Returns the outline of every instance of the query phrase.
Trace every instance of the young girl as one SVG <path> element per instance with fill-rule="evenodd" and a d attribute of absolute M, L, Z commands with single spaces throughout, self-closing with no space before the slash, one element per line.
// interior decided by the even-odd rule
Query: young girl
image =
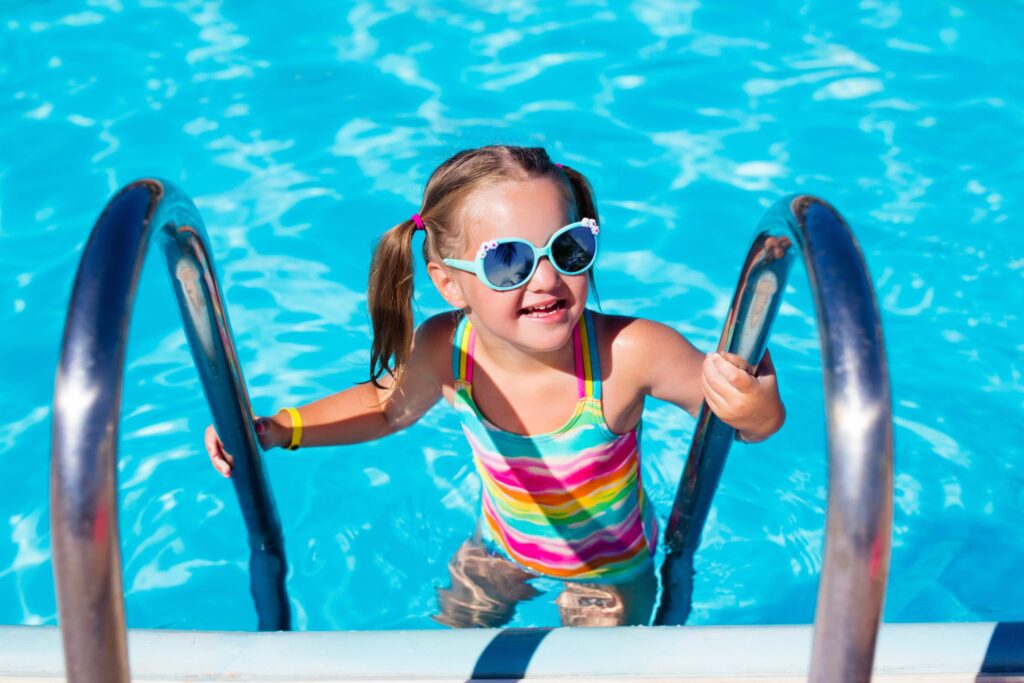
<path fill-rule="evenodd" d="M 715 353 L 704 355 L 672 328 L 647 320 L 601 314 L 586 308 L 601 232 L 591 186 L 579 172 L 550 160 L 545 150 L 498 145 L 458 152 L 431 174 L 419 212 L 386 232 L 373 255 L 368 293 L 373 329 L 370 381 L 296 409 L 290 407 L 256 423 L 263 448 L 351 444 L 378 438 L 412 425 L 442 397 L 458 411 L 482 482 L 482 513 L 476 534 L 459 549 L 450 565 L 452 588 L 439 590 L 440 614 L 434 619 L 453 626 L 502 626 L 512 618 L 516 603 L 538 593 L 528 581 L 543 576 L 565 580 L 565 588 L 556 601 L 565 625 L 645 624 L 650 619 L 656 587 L 652 560 L 658 535 L 655 513 L 641 485 L 639 457 L 641 420 L 646 395 L 669 401 L 695 416 L 703 400 L 747 442 L 762 440 L 779 429 L 785 418 L 768 353 L 756 375 Z M 431 317 L 414 330 L 411 307 L 413 272 L 411 241 L 417 231 L 425 231 L 423 253 L 431 280 L 454 311 Z M 229 477 L 232 461 L 211 427 L 205 442 L 215 468 Z"/>

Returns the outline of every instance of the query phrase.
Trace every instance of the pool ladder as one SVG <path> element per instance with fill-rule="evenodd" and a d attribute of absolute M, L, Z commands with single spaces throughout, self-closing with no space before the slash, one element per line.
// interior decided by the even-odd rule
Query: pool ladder
<path fill-rule="evenodd" d="M 794 195 L 776 202 L 762 219 L 746 257 L 717 351 L 737 354 L 754 367 L 759 364 L 788 279 L 797 246 L 804 259 L 817 314 L 825 389 L 829 475 L 825 549 L 818 596 L 809 680 L 815 683 L 870 680 L 890 558 L 893 490 L 893 427 L 888 373 L 878 307 L 861 251 L 845 221 L 830 205 L 811 195 Z M 662 567 L 663 596 L 654 623 L 685 623 L 690 610 L 693 585 L 693 559 L 735 430 L 714 416 L 704 404 L 699 414 L 693 440 L 666 531 L 666 560 Z"/>
<path fill-rule="evenodd" d="M 117 515 L 116 468 L 121 395 L 128 329 L 136 290 L 147 250 L 154 236 L 163 252 L 191 350 L 215 423 L 227 451 L 235 456 L 231 480 L 246 524 L 250 549 L 250 585 L 261 630 L 289 630 L 290 612 L 285 587 L 286 562 L 279 518 L 269 488 L 255 434 L 252 413 L 202 221 L 192 201 L 169 182 L 149 179 L 128 184 L 111 199 L 96 223 L 81 257 L 69 304 L 55 388 L 51 464 L 51 528 L 58 603 L 68 677 L 72 681 L 129 681 Z"/>
<path fill-rule="evenodd" d="M 129 677 L 116 507 L 116 463 L 121 390 L 130 315 L 145 254 L 154 234 L 162 248 L 189 342 L 218 432 L 235 461 L 232 479 L 248 531 L 252 590 L 261 630 L 285 630 L 290 627 L 282 533 L 253 428 L 253 418 L 202 222 L 192 202 L 170 182 L 142 179 L 124 187 L 105 207 L 86 245 L 73 286 L 55 388 L 51 477 L 51 523 L 60 620 L 67 676 L 72 683 L 127 682 Z M 820 585 L 810 677 L 814 683 L 869 681 L 889 560 L 892 499 L 892 425 L 887 373 L 877 306 L 860 251 L 841 216 L 821 200 L 803 194 L 778 201 L 762 220 L 744 266 L 718 351 L 737 353 L 756 366 L 763 352 L 797 246 L 804 256 L 818 314 L 825 376 L 830 473 L 825 556 Z M 663 571 L 665 593 L 656 622 L 683 623 L 691 605 L 693 557 L 734 431 L 703 408 L 699 416 L 694 440 L 666 534 L 668 556 Z"/>

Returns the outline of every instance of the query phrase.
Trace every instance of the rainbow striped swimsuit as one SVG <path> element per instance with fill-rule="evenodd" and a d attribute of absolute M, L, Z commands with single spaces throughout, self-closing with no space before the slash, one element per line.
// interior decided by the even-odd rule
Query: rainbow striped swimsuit
<path fill-rule="evenodd" d="M 596 582 L 619 582 L 650 569 L 657 537 L 657 520 L 641 484 L 639 461 L 640 425 L 624 435 L 613 434 L 604 419 L 601 401 L 600 366 L 592 316 L 588 309 L 572 334 L 579 397 L 575 411 L 564 426 L 548 434 L 524 436 L 501 430 L 484 417 L 472 399 L 473 349 L 476 334 L 465 316 L 456 330 L 453 354 L 456 408 L 473 452 L 475 464 L 483 483 L 481 528 L 484 541 L 514 562 L 539 574 L 562 579 Z"/>

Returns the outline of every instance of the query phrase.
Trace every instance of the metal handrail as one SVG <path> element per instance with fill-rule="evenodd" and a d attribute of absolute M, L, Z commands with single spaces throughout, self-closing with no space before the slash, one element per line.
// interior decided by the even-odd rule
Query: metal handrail
<path fill-rule="evenodd" d="M 888 372 L 877 304 L 861 251 L 844 219 L 828 204 L 813 196 L 797 195 L 776 202 L 762 219 L 743 267 L 717 351 L 737 354 L 756 368 L 761 359 L 794 258 L 793 242 L 799 247 L 806 266 L 819 323 L 827 413 L 829 479 L 825 551 L 820 582 L 809 680 L 815 683 L 870 681 L 890 557 L 893 489 L 893 432 Z M 693 559 L 735 430 L 714 416 L 704 404 L 701 409 L 684 473 L 666 530 L 666 560 L 662 568 L 663 596 L 654 623 L 684 624 L 692 606 Z"/>
<path fill-rule="evenodd" d="M 80 261 L 69 305 L 55 387 L 51 463 L 51 528 L 58 603 L 68 677 L 71 681 L 129 681 L 116 500 L 116 463 L 122 384 L 130 316 L 145 255 L 154 234 L 163 251 L 191 350 L 217 429 L 227 451 L 235 455 L 232 479 L 249 535 L 251 588 L 261 630 L 287 630 L 291 623 L 284 579 L 287 566 L 280 524 L 261 459 L 249 401 L 201 219 L 191 200 L 170 182 L 148 179 L 128 184 L 110 200 L 94 227 Z"/>

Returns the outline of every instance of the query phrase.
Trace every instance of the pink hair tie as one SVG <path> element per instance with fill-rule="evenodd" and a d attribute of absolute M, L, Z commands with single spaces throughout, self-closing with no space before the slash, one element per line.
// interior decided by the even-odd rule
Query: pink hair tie
<path fill-rule="evenodd" d="M 562 164 L 560 163 L 555 163 L 555 165 L 559 168 L 564 170 L 564 168 Z"/>
<path fill-rule="evenodd" d="M 417 230 L 425 230 L 425 225 L 420 215 L 417 213 L 412 216 L 411 220 L 415 225 Z"/>

